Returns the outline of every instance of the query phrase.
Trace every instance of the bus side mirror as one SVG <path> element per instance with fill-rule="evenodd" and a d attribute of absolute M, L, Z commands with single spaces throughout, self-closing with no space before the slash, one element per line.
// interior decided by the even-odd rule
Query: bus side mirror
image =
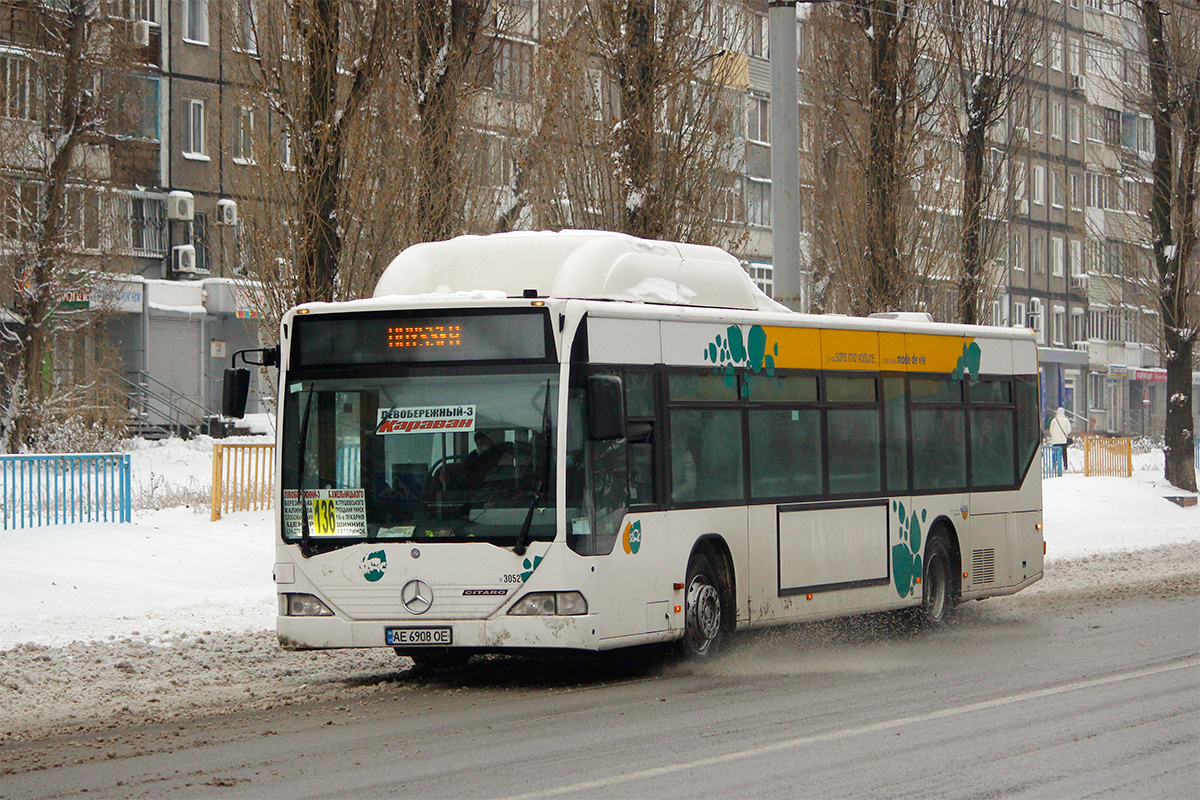
<path fill-rule="evenodd" d="M 592 375 L 587 377 L 587 389 L 589 437 L 596 441 L 622 439 L 625 435 L 625 413 L 623 391 L 623 382 L 619 376 L 609 375 Z"/>
<path fill-rule="evenodd" d="M 244 417 L 248 397 L 250 372 L 247 368 L 226 368 L 224 372 L 222 400 L 222 415 L 226 417 L 240 419 Z"/>

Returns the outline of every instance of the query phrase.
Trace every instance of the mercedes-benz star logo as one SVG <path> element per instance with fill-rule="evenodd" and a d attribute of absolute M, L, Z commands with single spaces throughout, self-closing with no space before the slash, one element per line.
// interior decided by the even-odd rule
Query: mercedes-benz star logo
<path fill-rule="evenodd" d="M 401 598 L 406 610 L 415 615 L 422 614 L 429 610 L 433 601 L 433 594 L 430 586 L 422 580 L 411 580 L 402 587 Z"/>

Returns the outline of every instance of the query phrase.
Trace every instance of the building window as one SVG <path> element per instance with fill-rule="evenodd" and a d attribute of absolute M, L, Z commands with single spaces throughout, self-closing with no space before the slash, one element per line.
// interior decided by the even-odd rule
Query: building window
<path fill-rule="evenodd" d="M 196 256 L 195 265 L 195 273 L 209 272 L 208 219 L 208 214 L 195 213 L 190 225 L 190 244 L 194 246 Z"/>
<path fill-rule="evenodd" d="M 1081 132 L 1080 109 L 1078 106 L 1068 106 L 1068 135 L 1071 143 L 1078 144 L 1081 142 Z"/>
<path fill-rule="evenodd" d="M 1063 104 L 1058 101 L 1054 101 L 1051 105 L 1050 130 L 1052 138 L 1060 140 L 1063 138 L 1065 118 Z"/>
<path fill-rule="evenodd" d="M 238 22 L 236 32 L 235 47 L 247 53 L 257 53 L 257 15 L 255 0 L 238 0 Z"/>
<path fill-rule="evenodd" d="M 753 141 L 764 143 L 770 143 L 770 104 L 767 98 L 751 95 L 748 99 L 747 130 L 747 138 Z"/>
<path fill-rule="evenodd" d="M 1027 315 L 1026 319 L 1028 327 L 1033 330 L 1037 344 L 1045 344 L 1045 337 L 1044 314 L 1043 302 L 1038 298 L 1031 298 L 1029 302 Z"/>
<path fill-rule="evenodd" d="M 21 56 L 3 53 L 0 57 L 0 78 L 4 82 L 0 86 L 0 114 L 7 118 L 28 120 L 37 119 L 35 100 L 36 95 L 34 82 L 35 70 L 33 62 Z"/>
<path fill-rule="evenodd" d="M 496 40 L 496 53 L 493 76 L 493 88 L 500 93 L 523 97 L 528 95 L 531 87 L 532 63 L 532 46 L 527 43 L 505 38 Z"/>
<path fill-rule="evenodd" d="M 1070 334 L 1072 343 L 1086 343 L 1086 317 L 1083 309 L 1079 308 L 1072 309 L 1070 325 L 1071 329 Z"/>
<path fill-rule="evenodd" d="M 1065 240 L 1061 237 L 1052 237 L 1052 267 L 1053 275 L 1057 277 L 1063 277 L 1065 274 Z"/>
<path fill-rule="evenodd" d="M 1063 61 L 1063 47 L 1061 34 L 1057 33 L 1053 33 L 1050 37 L 1050 65 L 1053 70 L 1058 71 L 1062 71 Z"/>
<path fill-rule="evenodd" d="M 165 255 L 167 248 L 166 204 L 165 199 L 145 196 L 129 196 L 129 243 L 134 255 L 153 257 Z"/>
<path fill-rule="evenodd" d="M 1027 322 L 1026 309 L 1026 303 L 1014 301 L 1012 305 L 1012 325 L 1015 327 L 1026 327 Z"/>
<path fill-rule="evenodd" d="M 1010 242 L 1010 251 L 1009 255 L 1011 268 L 1015 271 L 1024 271 L 1024 234 L 1020 231 L 1015 231 L 1011 233 Z"/>
<path fill-rule="evenodd" d="M 1125 211 L 1131 213 L 1137 213 L 1139 209 L 1139 194 L 1138 185 L 1135 179 L 1127 177 L 1123 179 L 1123 184 L 1125 200 Z"/>
<path fill-rule="evenodd" d="M 1104 108 L 1100 109 L 1103 138 L 1104 142 L 1111 147 L 1119 147 L 1121 143 L 1121 112 L 1115 109 Z"/>
<path fill-rule="evenodd" d="M 64 212 L 65 218 L 65 239 L 75 250 L 98 251 L 101 246 L 101 231 L 102 199 L 99 192 L 80 188 L 71 188 L 66 191 Z"/>
<path fill-rule="evenodd" d="M 746 178 L 746 221 L 750 224 L 760 226 L 771 226 L 771 182 L 753 178 Z"/>
<path fill-rule="evenodd" d="M 291 170 L 295 169 L 293 158 L 292 146 L 290 133 L 286 131 L 281 131 L 279 135 L 279 154 L 280 164 L 284 169 Z"/>
<path fill-rule="evenodd" d="M 246 107 L 241 107 L 239 113 L 236 125 L 237 125 L 233 143 L 233 158 L 236 163 L 249 164 L 254 163 L 253 135 L 254 131 L 254 110 Z"/>
<path fill-rule="evenodd" d="M 1081 210 L 1082 206 L 1082 199 L 1080 189 L 1080 184 L 1079 175 L 1074 173 L 1069 176 L 1070 198 L 1071 208 L 1074 210 Z"/>
<path fill-rule="evenodd" d="M 1034 273 L 1041 274 L 1045 273 L 1045 235 L 1040 233 L 1036 233 L 1030 235 L 1030 260 L 1031 268 Z"/>
<path fill-rule="evenodd" d="M 1051 198 L 1052 206 L 1059 209 L 1064 208 L 1065 200 L 1065 193 L 1062 174 L 1056 168 L 1052 174 Z"/>
<path fill-rule="evenodd" d="M 185 155 L 200 157 L 205 157 L 205 117 L 204 100 L 188 99 L 183 102 L 183 151 Z"/>
<path fill-rule="evenodd" d="M 183 40 L 193 43 L 207 45 L 209 41 L 208 18 L 208 0 L 183 0 Z"/>
<path fill-rule="evenodd" d="M 1032 102 L 1030 114 L 1030 125 L 1033 134 L 1042 134 L 1044 129 L 1043 122 L 1044 102 L 1042 97 L 1035 97 Z"/>
<path fill-rule="evenodd" d="M 1066 341 L 1066 311 L 1064 307 L 1055 304 L 1053 311 L 1052 333 L 1054 346 L 1064 346 Z"/>
<path fill-rule="evenodd" d="M 1032 200 L 1035 205 L 1045 205 L 1046 197 L 1046 170 L 1045 165 L 1034 165 L 1032 173 L 1033 180 L 1032 193 Z"/>
<path fill-rule="evenodd" d="M 769 263 L 759 262 L 749 262 L 747 266 L 751 279 L 763 292 L 769 296 L 773 296 L 773 265 Z"/>

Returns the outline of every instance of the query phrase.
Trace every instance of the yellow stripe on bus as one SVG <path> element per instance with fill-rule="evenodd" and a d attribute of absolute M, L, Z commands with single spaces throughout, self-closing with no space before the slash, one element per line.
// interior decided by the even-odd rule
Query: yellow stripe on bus
<path fill-rule="evenodd" d="M 966 348 L 975 338 L 970 337 L 849 330 L 764 326 L 770 353 L 772 344 L 779 346 L 773 362 L 776 368 L 793 369 L 922 372 L 947 373 L 954 371 Z"/>

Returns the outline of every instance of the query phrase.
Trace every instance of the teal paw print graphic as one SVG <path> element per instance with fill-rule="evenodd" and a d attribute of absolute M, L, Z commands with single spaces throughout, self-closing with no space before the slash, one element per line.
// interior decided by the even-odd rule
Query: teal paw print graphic
<path fill-rule="evenodd" d="M 382 579 L 387 569 L 386 551 L 380 550 L 368 554 L 363 557 L 360 567 L 363 577 L 370 582 L 376 582 Z"/>
<path fill-rule="evenodd" d="M 955 369 L 951 373 L 952 379 L 960 379 L 969 374 L 972 380 L 977 380 L 979 375 L 981 359 L 981 351 L 979 346 L 976 342 L 972 341 L 964 345 L 963 353 L 957 360 Z"/>
<path fill-rule="evenodd" d="M 744 336 L 741 328 L 736 325 L 730 325 L 724 336 L 718 334 L 712 343 L 708 344 L 703 354 L 704 359 L 717 366 L 717 373 L 724 376 L 726 384 L 732 387 L 736 380 L 735 367 L 746 367 L 750 373 L 764 372 L 768 377 L 774 374 L 775 360 L 778 355 L 778 343 L 773 344 L 768 352 L 767 334 L 761 325 L 752 325 Z M 741 392 L 744 398 L 750 396 L 750 380 L 743 381 Z"/>
<path fill-rule="evenodd" d="M 921 578 L 922 564 L 920 553 L 922 541 L 922 525 L 925 521 L 926 510 L 921 510 L 919 521 L 916 510 L 907 511 L 903 503 L 893 500 L 892 509 L 899 521 L 900 541 L 892 547 L 892 564 L 895 587 L 900 597 L 907 597 L 912 593 L 917 579 Z"/>
<path fill-rule="evenodd" d="M 528 558 L 524 559 L 523 565 L 524 571 L 520 573 L 520 578 L 522 582 L 527 581 L 543 559 L 542 556 L 535 556 L 532 560 Z"/>

